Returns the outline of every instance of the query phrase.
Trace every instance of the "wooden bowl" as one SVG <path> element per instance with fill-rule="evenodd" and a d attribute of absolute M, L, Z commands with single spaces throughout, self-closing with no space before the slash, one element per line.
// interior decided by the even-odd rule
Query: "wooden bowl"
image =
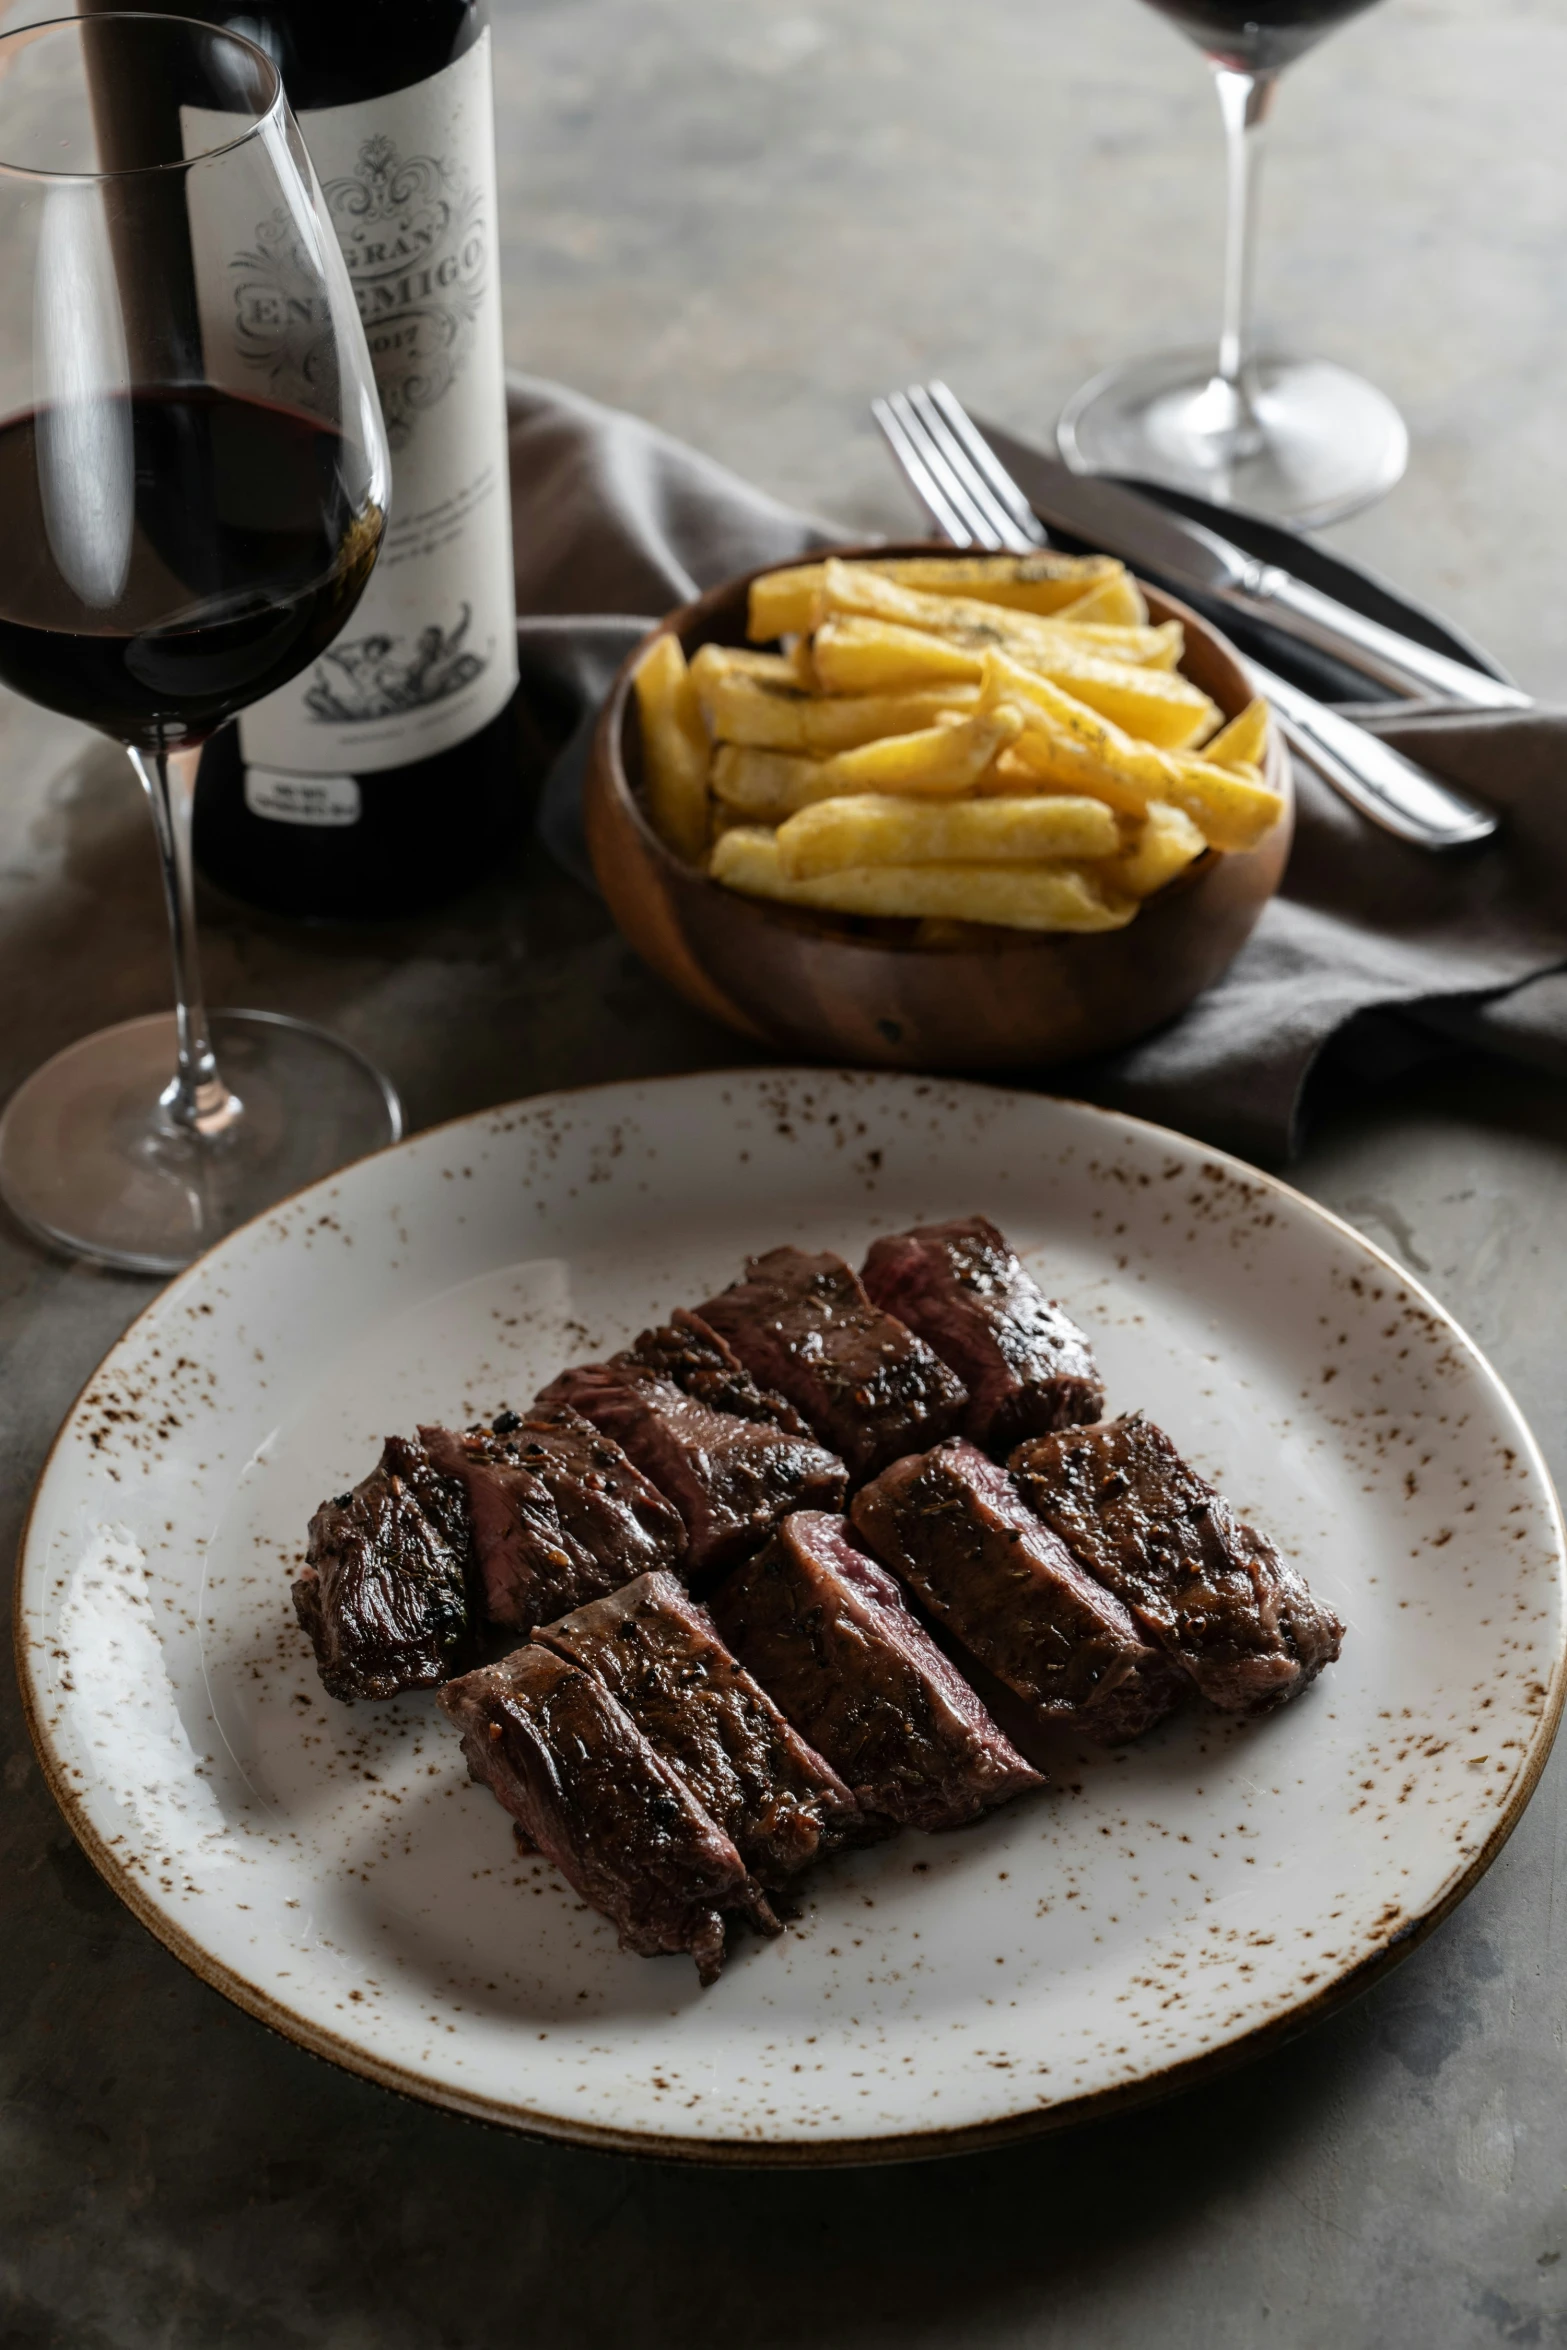
<path fill-rule="evenodd" d="M 1147 904 L 1124 931 L 1088 934 L 1042 934 L 973 926 L 952 946 L 915 946 L 915 923 L 843 916 L 748 898 L 713 882 L 672 854 L 652 830 L 643 807 L 640 733 L 631 679 L 651 637 L 622 664 L 597 727 L 588 769 L 584 816 L 594 871 L 619 927 L 642 958 L 694 1005 L 751 1038 L 804 1058 L 913 1069 L 996 1069 L 1048 1066 L 1117 1048 L 1172 1019 L 1223 972 L 1247 938 L 1283 873 L 1294 822 L 1288 753 L 1273 727 L 1267 782 L 1285 798 L 1285 814 L 1262 842 L 1248 853 L 1208 853 Z M 1185 672 L 1231 717 L 1253 698 L 1249 679 L 1234 648 L 1187 607 L 1145 587 L 1153 619 L 1179 618 L 1186 630 Z M 673 632 L 690 655 L 701 643 L 744 644 L 748 589 L 754 573 L 728 582 L 669 615 L 654 634 Z M 952 553 L 943 543 L 824 549 L 847 556 Z"/>

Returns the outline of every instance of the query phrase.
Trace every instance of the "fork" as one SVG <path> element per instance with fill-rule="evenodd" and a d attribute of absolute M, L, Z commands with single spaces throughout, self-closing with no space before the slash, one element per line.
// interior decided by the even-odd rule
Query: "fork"
<path fill-rule="evenodd" d="M 955 544 L 1022 554 L 1050 547 L 1050 535 L 973 420 L 945 383 L 909 387 L 872 403 L 872 413 L 910 487 L 942 534 Z M 1497 829 L 1498 818 L 1380 739 L 1252 659 L 1251 674 L 1274 708 L 1287 741 L 1327 783 L 1369 820 L 1401 840 L 1436 851 L 1488 839 Z"/>

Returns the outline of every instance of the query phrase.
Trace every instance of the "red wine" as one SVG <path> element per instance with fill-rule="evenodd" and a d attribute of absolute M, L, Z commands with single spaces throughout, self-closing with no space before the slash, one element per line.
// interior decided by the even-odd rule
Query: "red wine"
<path fill-rule="evenodd" d="M 0 678 L 31 700 L 64 712 L 143 750 L 199 743 L 240 709 L 305 668 L 337 635 L 369 577 L 383 518 L 367 505 L 364 454 L 313 416 L 207 387 L 178 387 L 29 412 L 0 427 Z"/>
<path fill-rule="evenodd" d="M 195 812 L 195 858 L 210 880 L 250 903 L 297 916 L 350 917 L 406 912 L 446 896 L 492 870 L 521 818 L 513 705 L 517 672 L 501 343 L 489 27 L 484 0 L 182 0 L 183 11 L 245 34 L 273 56 L 315 164 L 364 319 L 393 456 L 390 520 L 380 563 L 351 629 L 291 687 L 210 743 L 203 759 Z"/>
<path fill-rule="evenodd" d="M 1176 23 L 1218 63 L 1241 71 L 1266 72 L 1286 67 L 1340 24 L 1373 4 L 1373 0 L 1149 0 L 1149 4 Z"/>

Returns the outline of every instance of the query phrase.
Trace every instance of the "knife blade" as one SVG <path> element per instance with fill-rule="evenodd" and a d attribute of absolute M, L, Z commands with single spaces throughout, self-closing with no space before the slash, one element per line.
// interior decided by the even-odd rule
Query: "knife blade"
<path fill-rule="evenodd" d="M 1411 698 L 1436 698 L 1474 708 L 1525 708 L 1533 705 L 1528 694 L 1360 614 L 1285 570 L 1255 558 L 1215 532 L 1106 477 L 1082 474 L 977 417 L 974 422 L 997 450 L 1043 520 L 1176 588 L 1201 594 L 1329 654 L 1384 691 Z"/>

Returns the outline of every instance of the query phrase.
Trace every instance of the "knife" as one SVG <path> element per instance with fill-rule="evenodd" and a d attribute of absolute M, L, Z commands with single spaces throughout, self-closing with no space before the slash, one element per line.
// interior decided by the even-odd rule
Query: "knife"
<path fill-rule="evenodd" d="M 1082 474 L 977 418 L 979 429 L 995 446 L 1041 519 L 1177 588 L 1194 591 L 1319 650 L 1400 697 L 1434 698 L 1475 708 L 1528 708 L 1532 696 L 1366 617 L 1276 565 L 1252 557 L 1217 533 L 1105 477 Z M 932 397 L 945 408 L 945 386 L 930 386 Z"/>

